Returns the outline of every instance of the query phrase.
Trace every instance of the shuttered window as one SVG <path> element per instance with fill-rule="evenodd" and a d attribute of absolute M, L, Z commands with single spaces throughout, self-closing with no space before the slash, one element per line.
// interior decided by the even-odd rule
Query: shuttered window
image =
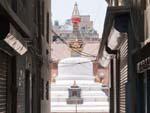
<path fill-rule="evenodd" d="M 47 35 L 46 36 L 47 42 L 49 45 L 49 23 L 50 25 L 49 20 L 49 13 L 47 11 Z"/>
<path fill-rule="evenodd" d="M 7 85 L 8 71 L 8 55 L 7 55 L 4 53 L 0 51 L 0 113 L 6 113 L 7 109 Z"/>
<path fill-rule="evenodd" d="M 127 64 L 128 60 L 127 62 L 128 52 L 128 40 L 125 40 L 125 41 L 122 45 L 120 49 L 120 85 L 119 92 L 120 90 L 119 94 L 120 96 L 119 100 L 120 102 L 119 101 L 120 109 L 120 113 L 126 113 L 126 85 L 128 78 L 128 62 Z"/>

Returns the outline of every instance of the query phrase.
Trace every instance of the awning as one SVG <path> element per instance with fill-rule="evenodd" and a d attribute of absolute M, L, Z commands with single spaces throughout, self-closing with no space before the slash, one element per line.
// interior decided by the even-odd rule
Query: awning
<path fill-rule="evenodd" d="M 4 40 L 7 44 L 15 50 L 18 54 L 22 55 L 26 53 L 27 51 L 27 46 L 19 32 L 13 27 L 14 26 L 10 24 L 10 30 L 5 39 Z"/>

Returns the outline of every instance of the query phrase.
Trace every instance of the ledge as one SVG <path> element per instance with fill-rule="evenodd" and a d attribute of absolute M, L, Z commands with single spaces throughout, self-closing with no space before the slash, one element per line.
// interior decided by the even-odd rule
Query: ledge
<path fill-rule="evenodd" d="M 137 63 L 141 61 L 146 59 L 146 58 L 150 56 L 150 51 L 149 53 L 150 49 L 150 43 L 148 43 L 142 48 L 141 48 L 135 52 L 134 57 L 135 63 Z"/>

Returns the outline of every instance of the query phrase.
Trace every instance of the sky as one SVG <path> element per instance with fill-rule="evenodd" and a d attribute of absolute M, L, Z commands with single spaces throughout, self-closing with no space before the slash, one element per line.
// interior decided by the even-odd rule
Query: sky
<path fill-rule="evenodd" d="M 58 20 L 60 24 L 63 24 L 64 23 L 66 19 L 70 19 L 71 18 L 73 9 L 75 2 L 77 2 L 80 14 L 81 15 L 90 15 L 91 17 L 91 19 L 94 23 L 94 27 L 98 32 L 100 36 L 100 39 L 103 31 L 103 26 L 105 18 L 106 10 L 107 6 L 107 2 L 106 4 L 105 0 L 52 0 L 52 21 Z"/>

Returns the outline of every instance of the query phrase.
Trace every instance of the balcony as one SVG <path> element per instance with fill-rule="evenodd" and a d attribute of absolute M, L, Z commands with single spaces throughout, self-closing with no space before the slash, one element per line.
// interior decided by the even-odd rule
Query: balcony
<path fill-rule="evenodd" d="M 129 4 L 128 0 L 106 0 L 109 6 L 115 7 L 120 6 L 128 6 Z"/>

